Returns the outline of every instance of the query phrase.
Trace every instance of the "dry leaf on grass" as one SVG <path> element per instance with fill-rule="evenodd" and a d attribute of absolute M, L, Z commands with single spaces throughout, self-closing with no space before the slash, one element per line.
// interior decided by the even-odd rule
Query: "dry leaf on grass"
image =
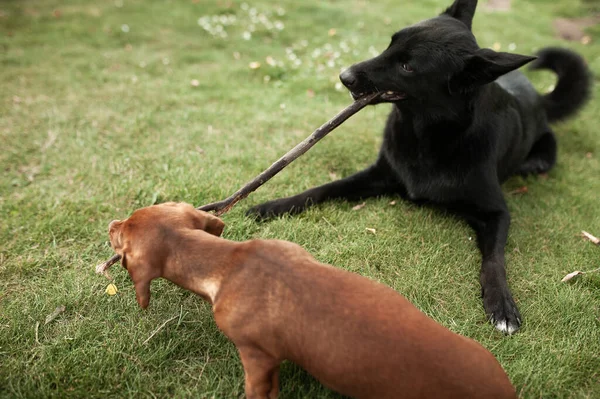
<path fill-rule="evenodd" d="M 600 245 L 600 239 L 585 231 L 583 231 L 581 232 L 583 236 L 593 243 L 597 245 Z"/>
<path fill-rule="evenodd" d="M 486 5 L 486 9 L 493 12 L 498 11 L 509 11 L 511 8 L 511 0 L 488 0 Z"/>
<path fill-rule="evenodd" d="M 50 314 L 48 316 L 47 314 L 44 325 L 46 325 L 54 320 L 62 313 L 66 310 L 66 307 L 63 305 L 59 306 Z"/>
<path fill-rule="evenodd" d="M 575 271 L 566 275 L 561 281 L 562 282 L 566 282 L 574 278 L 579 275 L 584 274 L 584 272 L 579 271 Z"/>
<path fill-rule="evenodd" d="M 356 205 L 353 207 L 352 208 L 353 211 L 356 211 L 362 209 L 364 206 L 365 208 L 366 202 L 363 202 L 363 203 Z"/>
<path fill-rule="evenodd" d="M 570 280 L 579 275 L 595 273 L 600 271 L 600 268 L 599 268 L 597 269 L 596 269 L 588 271 L 575 271 L 568 274 L 560 281 L 562 282 L 566 282 Z"/>

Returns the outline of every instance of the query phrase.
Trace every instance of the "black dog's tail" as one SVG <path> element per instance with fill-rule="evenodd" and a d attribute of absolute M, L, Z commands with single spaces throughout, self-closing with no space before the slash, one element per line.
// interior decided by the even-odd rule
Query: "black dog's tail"
<path fill-rule="evenodd" d="M 549 69 L 555 72 L 558 76 L 558 81 L 554 90 L 542 97 L 547 116 L 550 122 L 561 120 L 570 116 L 583 106 L 590 96 L 592 79 L 591 74 L 583 58 L 577 54 L 569 50 L 551 47 L 542 49 L 537 55 L 538 59 L 531 64 L 531 69 Z"/>

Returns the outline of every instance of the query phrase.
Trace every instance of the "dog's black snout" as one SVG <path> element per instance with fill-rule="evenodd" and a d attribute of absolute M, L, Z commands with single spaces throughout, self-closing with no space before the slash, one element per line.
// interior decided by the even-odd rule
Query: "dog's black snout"
<path fill-rule="evenodd" d="M 352 72 L 350 68 L 349 68 L 345 70 L 339 75 L 340 80 L 348 89 L 352 89 L 355 84 L 357 83 L 357 79 L 355 74 Z"/>

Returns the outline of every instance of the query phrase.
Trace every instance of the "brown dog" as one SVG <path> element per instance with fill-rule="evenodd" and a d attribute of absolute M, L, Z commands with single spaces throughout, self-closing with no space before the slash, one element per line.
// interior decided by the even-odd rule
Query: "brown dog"
<path fill-rule="evenodd" d="M 245 372 L 246 398 L 277 398 L 278 390 L 279 363 L 287 359 L 298 364 L 331 389 L 356 398 L 516 398 L 515 391 L 502 368 L 492 354 L 475 341 L 453 333 L 428 317 L 392 289 L 361 276 L 320 263 L 298 245 L 286 241 L 264 240 L 234 242 L 219 238 L 225 225 L 220 219 L 186 204 L 167 203 L 137 210 L 127 220 L 110 222 L 109 233 L 112 247 L 119 254 L 134 283 L 138 303 L 143 309 L 149 305 L 151 279 L 162 277 L 211 301 L 216 324 L 237 346 Z"/>

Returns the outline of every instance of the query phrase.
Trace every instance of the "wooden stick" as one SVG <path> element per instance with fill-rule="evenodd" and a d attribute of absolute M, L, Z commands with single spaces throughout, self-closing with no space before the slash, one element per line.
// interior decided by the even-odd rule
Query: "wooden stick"
<path fill-rule="evenodd" d="M 198 207 L 197 209 L 205 211 L 214 211 L 217 217 L 227 212 L 238 202 L 246 197 L 273 177 L 289 164 L 306 152 L 319 141 L 353 115 L 369 104 L 378 97 L 382 93 L 375 93 L 360 98 L 341 111 L 331 119 L 316 130 L 308 137 L 289 151 L 264 171 L 229 197 L 223 200 Z M 105 272 L 109 267 L 116 263 L 121 259 L 120 255 L 116 254 L 105 262 L 96 266 L 96 273 L 101 274 Z"/>
<path fill-rule="evenodd" d="M 306 152 L 320 140 L 340 125 L 350 117 L 372 102 L 381 93 L 375 93 L 370 95 L 362 97 L 344 109 L 331 119 L 316 130 L 308 137 L 288 152 L 274 163 L 268 168 L 229 197 L 223 200 L 198 207 L 197 209 L 205 211 L 214 211 L 217 217 L 227 212 L 238 202 L 243 199 L 273 177 L 293 161 Z"/>
<path fill-rule="evenodd" d="M 103 263 L 96 266 L 96 272 L 97 274 L 101 274 L 105 273 L 108 268 L 114 264 L 120 261 L 121 257 L 122 256 L 118 254 L 114 254 L 110 259 Z"/>

